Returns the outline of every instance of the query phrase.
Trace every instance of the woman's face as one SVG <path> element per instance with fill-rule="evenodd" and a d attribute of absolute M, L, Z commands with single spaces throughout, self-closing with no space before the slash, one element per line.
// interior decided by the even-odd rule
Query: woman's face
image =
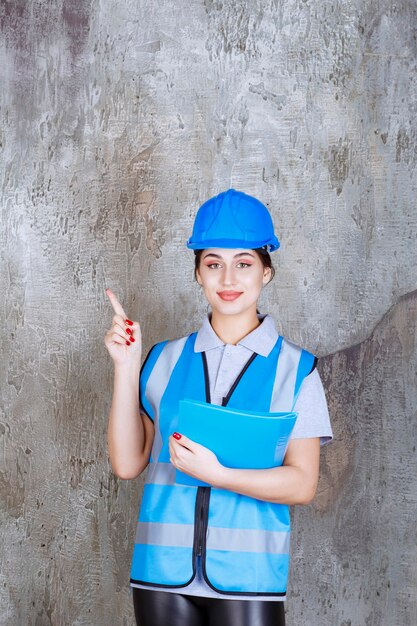
<path fill-rule="evenodd" d="M 252 308 L 256 309 L 256 305 L 262 286 L 268 283 L 271 278 L 271 268 L 264 267 L 256 251 L 249 249 L 208 248 L 202 252 L 199 267 L 196 272 L 197 281 L 203 287 L 205 295 L 212 308 L 222 314 L 235 315 Z"/>

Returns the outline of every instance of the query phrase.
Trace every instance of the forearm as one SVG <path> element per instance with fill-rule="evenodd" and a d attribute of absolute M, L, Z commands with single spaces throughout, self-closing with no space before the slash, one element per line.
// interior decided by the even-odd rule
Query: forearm
<path fill-rule="evenodd" d="M 108 448 L 110 461 L 114 472 L 121 478 L 133 478 L 142 472 L 148 462 L 145 453 L 146 434 L 139 407 L 139 382 L 140 364 L 125 366 L 116 366 L 114 372 L 114 389 L 108 424 Z"/>
<path fill-rule="evenodd" d="M 225 489 L 261 500 L 275 503 L 288 504 L 308 504 L 313 499 L 317 485 L 317 478 L 314 472 L 307 472 L 299 467 L 289 466 L 282 466 L 274 468 L 258 470 L 240 469 L 234 469 L 223 467 L 214 486 L 220 488 Z"/>

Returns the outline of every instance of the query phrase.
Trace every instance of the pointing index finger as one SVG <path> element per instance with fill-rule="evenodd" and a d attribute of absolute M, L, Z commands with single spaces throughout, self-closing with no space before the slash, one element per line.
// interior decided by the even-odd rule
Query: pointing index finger
<path fill-rule="evenodd" d="M 110 289 L 106 289 L 106 293 L 110 301 L 114 311 L 117 315 L 121 315 L 125 320 L 127 317 L 124 311 L 124 310 L 116 296 Z"/>

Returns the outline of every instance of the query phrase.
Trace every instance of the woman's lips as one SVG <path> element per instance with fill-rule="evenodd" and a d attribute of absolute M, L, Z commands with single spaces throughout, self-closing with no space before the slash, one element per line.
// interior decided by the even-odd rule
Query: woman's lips
<path fill-rule="evenodd" d="M 221 291 L 223 292 L 218 292 L 219 297 L 223 300 L 227 301 L 231 301 L 237 299 L 242 293 L 243 292 L 227 291 Z"/>

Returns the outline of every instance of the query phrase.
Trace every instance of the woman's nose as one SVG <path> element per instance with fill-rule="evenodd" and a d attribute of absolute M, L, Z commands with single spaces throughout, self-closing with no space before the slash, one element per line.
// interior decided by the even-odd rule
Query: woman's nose
<path fill-rule="evenodd" d="M 225 267 L 223 273 L 223 284 L 226 285 L 234 285 L 236 280 L 234 268 L 232 267 Z"/>

